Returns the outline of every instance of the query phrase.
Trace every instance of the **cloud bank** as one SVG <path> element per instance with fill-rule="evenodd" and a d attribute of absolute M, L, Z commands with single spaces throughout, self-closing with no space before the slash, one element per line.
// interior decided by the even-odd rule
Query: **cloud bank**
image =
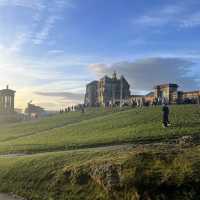
<path fill-rule="evenodd" d="M 196 1 L 187 1 L 189 2 L 174 3 L 174 4 L 161 7 L 154 7 L 156 8 L 146 13 L 145 14 L 135 18 L 131 22 L 138 27 L 138 26 L 147 27 L 159 27 L 168 25 L 177 27 L 182 28 L 191 28 L 196 27 L 200 25 L 200 13 L 198 9 L 194 9 L 193 12 L 189 12 L 191 11 L 191 6 L 198 8 L 200 4 Z"/>
<path fill-rule="evenodd" d="M 80 102 L 84 100 L 84 94 L 77 93 L 65 92 L 36 92 L 34 93 L 41 96 L 54 97 L 60 97 L 69 101 L 78 101 Z"/>
<path fill-rule="evenodd" d="M 105 64 L 93 64 L 89 66 L 90 70 L 95 73 L 98 78 L 107 74 L 111 75 L 115 69 L 119 74 L 123 74 L 127 78 L 131 85 L 131 89 L 134 91 L 147 91 L 152 89 L 154 85 L 165 83 L 176 83 L 180 85 L 182 89 L 188 90 L 197 88 L 198 84 L 197 79 L 199 78 L 198 75 L 191 75 L 192 68 L 195 63 L 191 61 L 185 59 L 179 58 L 166 58 L 156 57 L 154 58 L 150 58 L 140 59 L 133 62 L 129 62 L 125 61 L 117 63 L 111 65 Z"/>

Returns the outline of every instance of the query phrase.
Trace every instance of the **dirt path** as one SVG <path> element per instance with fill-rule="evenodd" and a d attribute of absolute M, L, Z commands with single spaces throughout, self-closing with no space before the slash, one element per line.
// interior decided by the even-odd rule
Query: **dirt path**
<path fill-rule="evenodd" d="M 16 198 L 6 194 L 1 194 L 0 192 L 0 200 L 22 200 L 24 199 Z"/>
<path fill-rule="evenodd" d="M 129 144 L 115 145 L 111 145 L 99 147 L 83 148 L 71 150 L 62 150 L 50 151 L 35 153 L 12 153 L 4 154 L 0 154 L 0 158 L 11 158 L 22 157 L 26 157 L 42 155 L 54 153 L 58 153 L 67 152 L 65 153 L 74 152 L 81 152 L 96 151 L 100 151 L 117 150 L 125 150 L 134 148 L 138 145 L 131 144 L 127 143 Z"/>
<path fill-rule="evenodd" d="M 80 152 L 88 152 L 93 151 L 91 152 L 108 151 L 123 151 L 140 148 L 141 147 L 151 147 L 166 146 L 170 147 L 169 146 L 173 147 L 174 145 L 175 144 L 162 143 L 158 143 L 140 144 L 134 144 L 126 143 L 128 144 L 116 145 L 111 145 L 99 147 L 84 148 L 72 150 L 64 150 L 60 151 L 60 150 L 55 151 L 51 151 L 34 153 L 14 153 L 4 154 L 0 154 L 0 158 L 10 158 L 25 157 L 29 157 L 43 155 L 47 154 L 49 155 L 52 153 L 70 153 L 75 152 L 73 153 Z"/>
<path fill-rule="evenodd" d="M 166 146 L 172 148 L 177 146 L 178 145 L 185 145 L 189 146 L 194 145 L 200 145 L 200 135 L 193 136 L 191 135 L 186 135 L 180 137 L 168 139 L 152 140 L 147 140 L 136 142 L 128 142 L 120 144 L 105 144 L 94 147 L 83 147 L 78 149 L 68 150 L 58 150 L 42 152 L 30 153 L 16 153 L 0 154 L 0 158 L 8 158 L 25 157 L 43 155 L 47 154 L 63 152 L 67 153 L 72 152 L 80 152 L 97 151 L 101 151 L 126 150 L 135 149 L 143 147 L 157 147 Z"/>

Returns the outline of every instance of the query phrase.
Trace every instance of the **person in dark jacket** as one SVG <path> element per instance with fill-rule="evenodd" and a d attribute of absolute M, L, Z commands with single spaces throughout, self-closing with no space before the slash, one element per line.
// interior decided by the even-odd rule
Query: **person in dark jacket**
<path fill-rule="evenodd" d="M 165 128 L 169 126 L 170 124 L 169 119 L 169 115 L 170 111 L 169 108 L 166 103 L 165 103 L 163 107 L 162 106 L 163 116 L 163 127 Z"/>
<path fill-rule="evenodd" d="M 84 106 L 81 106 L 81 111 L 83 115 L 85 113 L 85 109 Z"/>

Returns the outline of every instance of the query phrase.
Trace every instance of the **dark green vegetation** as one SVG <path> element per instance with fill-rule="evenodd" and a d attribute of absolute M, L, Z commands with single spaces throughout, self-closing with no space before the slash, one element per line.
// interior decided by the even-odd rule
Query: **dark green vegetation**
<path fill-rule="evenodd" d="M 104 110 L 91 110 L 85 113 L 87 114 L 75 113 L 70 113 L 44 119 L 40 121 L 30 123 L 30 122 L 8 125 L 1 128 L 0 133 L 0 152 L 39 152 L 61 150 L 76 149 L 86 147 L 94 147 L 106 145 L 120 144 L 130 142 L 156 140 L 165 139 L 182 135 L 195 134 L 200 133 L 200 107 L 196 106 L 175 106 L 171 108 L 171 116 L 172 126 L 168 129 L 163 129 L 161 125 L 161 107 L 153 108 L 145 108 L 108 111 Z"/>
<path fill-rule="evenodd" d="M 88 110 L 85 114 L 77 113 L 70 113 L 47 118 L 37 121 L 12 124 L 1 126 L 0 135 L 0 151 L 2 154 L 15 153 L 33 153 L 33 155 L 15 156 L 0 156 L 0 191 L 5 192 L 13 192 L 28 199 L 37 200 L 63 200 L 67 199 L 78 200 L 84 199 L 93 200 L 166 200 L 193 200 L 200 199 L 200 194 L 198 185 L 200 184 L 200 146 L 191 142 L 185 145 L 179 144 L 169 144 L 165 142 L 172 138 L 178 138 L 186 135 L 190 135 L 195 138 L 200 135 L 200 106 L 175 106 L 171 107 L 171 115 L 172 127 L 163 130 L 161 122 L 161 108 L 124 109 L 106 110 Z M 114 146 L 117 144 L 125 144 L 130 143 L 141 144 L 136 147 L 127 144 L 121 147 Z M 95 148 L 99 146 L 104 146 L 104 148 Z M 156 141 L 161 143 L 155 145 Z M 148 142 L 148 146 L 143 144 Z M 70 149 L 75 149 L 71 151 L 66 151 Z"/>
<path fill-rule="evenodd" d="M 191 200 L 189 199 L 198 200 L 200 193 L 199 189 L 200 179 L 200 147 L 194 147 L 186 150 L 166 147 L 147 147 L 149 148 L 118 151 L 120 150 L 102 151 L 90 151 L 70 152 L 44 153 L 40 155 L 34 155 L 26 157 L 10 158 L 0 158 L 0 178 L 1 182 L 0 186 L 0 190 L 4 192 L 14 192 L 29 199 L 40 200 L 64 200 L 68 199 L 73 200 L 85 199 L 90 200 L 150 200 Z"/>

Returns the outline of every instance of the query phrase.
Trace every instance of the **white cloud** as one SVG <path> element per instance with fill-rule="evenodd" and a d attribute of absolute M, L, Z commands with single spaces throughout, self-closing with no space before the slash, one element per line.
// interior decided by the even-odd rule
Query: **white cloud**
<path fill-rule="evenodd" d="M 181 20 L 181 27 L 186 28 L 195 27 L 200 25 L 200 12 L 195 12 L 197 13 L 192 14 L 187 17 L 185 17 L 185 18 Z"/>
<path fill-rule="evenodd" d="M 84 97 L 84 93 L 81 94 L 81 93 L 64 92 L 58 92 L 52 91 L 54 92 L 50 91 L 52 92 L 36 92 L 34 93 L 41 96 L 52 97 L 62 97 L 64 99 L 74 101 L 79 101 L 79 102 L 83 101 Z"/>
<path fill-rule="evenodd" d="M 37 33 L 36 34 L 33 40 L 33 42 L 35 45 L 39 45 L 45 40 L 48 38 L 50 32 L 53 28 L 57 20 L 62 19 L 57 15 L 53 15 L 48 18 L 46 20 L 41 31 Z"/>
<path fill-rule="evenodd" d="M 52 49 L 47 52 L 50 54 L 63 54 L 64 52 L 64 50 L 56 49 Z"/>
<path fill-rule="evenodd" d="M 18 51 L 18 52 L 22 50 L 24 46 L 28 46 L 39 45 L 43 43 L 49 36 L 49 35 L 56 25 L 57 22 L 63 18 L 62 16 L 64 9 L 69 8 L 73 8 L 75 7 L 71 0 L 54 0 L 50 1 L 46 0 L 30 0 L 32 1 L 26 0 L 0 0 L 0 8 L 7 7 L 17 7 L 28 10 L 27 12 L 21 12 L 19 9 L 19 16 L 20 12 L 27 15 L 20 19 L 18 15 L 17 23 L 15 20 L 17 19 L 12 19 L 12 21 L 15 21 L 15 25 L 13 29 L 13 33 L 10 32 L 10 28 L 8 31 L 12 35 L 9 41 L 11 43 L 10 48 L 11 51 Z M 1 36 L 1 40 L 6 37 L 5 30 Z M 15 32 L 16 30 L 20 30 L 21 25 L 23 27 L 21 31 Z M 14 26 L 11 23 L 9 27 Z M 25 20 L 25 23 L 22 21 Z M 51 42 L 50 40 L 47 42 Z"/>
<path fill-rule="evenodd" d="M 135 25 L 143 27 L 159 27 L 163 26 L 168 25 L 174 26 L 180 28 L 190 28 L 195 27 L 200 25 L 200 13 L 198 9 L 193 9 L 193 12 L 189 5 L 191 4 L 184 4 L 183 2 L 176 5 L 168 5 L 161 8 L 157 8 L 145 14 L 135 18 L 132 20 L 132 24 Z"/>
<path fill-rule="evenodd" d="M 21 33 L 18 33 L 16 36 L 15 41 L 14 39 L 13 44 L 12 42 L 10 47 L 9 45 L 8 51 L 13 52 L 20 52 L 22 49 L 24 44 L 30 39 L 31 35 L 31 33 L 29 32 L 25 32 Z"/>
<path fill-rule="evenodd" d="M 42 25 L 41 30 L 36 33 L 33 39 L 33 43 L 36 45 L 39 45 L 43 43 L 48 37 L 51 31 L 54 27 L 56 24 L 56 22 L 62 19 L 62 12 L 64 9 L 65 8 L 74 8 L 74 5 L 71 0 L 63 1 L 65 0 L 54 0 L 53 3 L 48 6 L 47 12 L 47 16 L 44 20 L 44 22 Z M 36 15 L 35 17 L 36 27 L 38 22 L 39 23 L 41 19 L 41 17 L 40 15 Z"/>
<path fill-rule="evenodd" d="M 0 5 L 1 7 L 6 6 L 14 6 L 27 8 L 41 11 L 42 10 L 46 7 L 46 6 L 43 0 L 33 0 L 29 1 L 25 0 L 0 0 Z"/>
<path fill-rule="evenodd" d="M 36 58 L 30 57 L 26 57 L 19 54 L 15 51 L 10 51 L 10 49 L 6 48 L 2 45 L 0 45 L 0 71 L 1 69 L 0 78 L 1 82 L 0 84 L 0 88 L 4 88 L 8 83 L 11 88 L 17 91 L 16 96 L 16 107 L 24 108 L 29 101 L 32 100 L 39 105 L 48 105 L 47 102 L 51 104 L 52 106 L 48 109 L 58 109 L 62 106 L 72 105 L 73 104 L 82 102 L 82 99 L 72 98 L 72 96 L 66 97 L 57 95 L 50 98 L 47 96 L 39 95 L 34 92 L 55 92 L 60 94 L 64 94 L 63 92 L 70 94 L 71 93 L 80 94 L 85 92 L 85 86 L 88 81 L 88 74 L 84 73 L 84 67 L 89 64 L 90 57 L 77 55 L 69 56 L 62 54 L 62 56 L 58 54 L 50 56 L 48 53 L 46 57 Z M 82 71 L 82 73 L 76 74 L 76 68 L 80 68 Z"/>
<path fill-rule="evenodd" d="M 119 74 L 123 74 L 127 78 L 131 85 L 132 91 L 141 91 L 152 90 L 153 86 L 158 84 L 174 82 L 180 84 L 181 87 L 185 89 L 193 89 L 198 86 L 198 82 L 195 81 L 196 75 L 188 76 L 192 69 L 194 63 L 189 60 L 178 58 L 164 58 L 159 57 L 155 58 L 140 59 L 133 62 L 127 62 L 127 61 L 116 63 L 111 65 L 101 64 L 93 64 L 89 66 L 90 70 L 91 70 L 99 77 L 103 76 L 107 74 L 111 75 L 115 69 Z"/>

